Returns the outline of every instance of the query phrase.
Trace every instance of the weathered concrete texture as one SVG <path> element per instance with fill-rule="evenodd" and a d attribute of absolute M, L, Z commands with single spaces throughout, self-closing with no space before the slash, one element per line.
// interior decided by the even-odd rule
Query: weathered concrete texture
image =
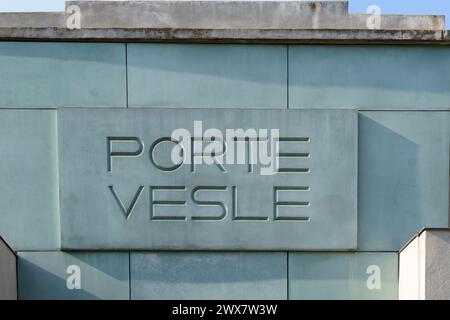
<path fill-rule="evenodd" d="M 304 30 L 282 29 L 177 29 L 170 28 L 158 29 L 126 29 L 122 28 L 106 29 L 96 28 L 91 29 L 69 30 L 65 28 L 0 28 L 0 39 L 5 40 L 80 41 L 115 42 L 166 42 L 189 43 L 242 43 L 251 44 L 255 43 L 274 44 L 286 43 L 295 44 L 409 44 L 436 45 L 450 45 L 450 36 L 444 31 L 402 30 Z"/>
<path fill-rule="evenodd" d="M 83 28 L 183 28 L 206 29 L 367 29 L 367 21 L 370 15 L 356 15 L 348 14 L 348 1 L 201 1 L 67 1 L 65 6 L 77 5 L 81 10 Z M 445 20 L 444 16 L 382 15 L 381 28 L 388 30 L 445 30 Z"/>
<path fill-rule="evenodd" d="M 426 258 L 425 266 L 426 270 L 425 281 L 425 299 L 430 300 L 450 300 L 450 229 L 446 230 L 425 231 L 425 260 Z"/>
<path fill-rule="evenodd" d="M 289 298 L 297 300 L 323 299 L 330 300 L 366 299 L 370 300 L 387 299 L 398 299 L 398 253 L 393 253 L 368 252 L 345 253 L 334 253 L 324 252 L 322 253 L 289 253 Z"/>
<path fill-rule="evenodd" d="M 389 15 L 380 15 L 380 30 L 430 30 L 441 31 L 445 30 L 445 16 L 421 15 L 403 15 L 389 14 Z M 367 26 L 368 20 L 373 16 L 366 14 L 349 14 L 341 25 L 333 29 L 362 29 L 360 30 L 368 29 Z"/>
<path fill-rule="evenodd" d="M 212 29 L 275 29 L 280 28 L 303 29 L 338 29 L 347 22 L 346 18 L 348 10 L 348 2 L 340 1 L 327 2 L 267 1 L 121 1 L 113 3 L 109 1 L 67 1 L 66 6 L 75 5 L 80 7 L 82 15 L 82 28 L 181 28 Z"/>
<path fill-rule="evenodd" d="M 170 44 L 129 44 L 127 48 L 128 64 L 128 94 L 130 107 L 197 107 L 211 108 L 217 107 L 256 108 L 287 108 L 287 50 L 286 46 L 242 45 L 192 45 Z"/>
<path fill-rule="evenodd" d="M 289 47 L 289 108 L 346 108 L 369 109 L 393 109 L 450 110 L 450 92 L 448 84 L 450 80 L 450 75 L 444 66 L 450 65 L 450 47 L 384 46 L 363 46 L 299 45 Z"/>
<path fill-rule="evenodd" d="M 381 15 L 381 30 L 368 30 L 368 20 L 372 16 L 365 14 L 348 14 L 348 1 L 155 1 L 67 1 L 66 6 L 79 6 L 81 15 L 81 30 L 67 30 L 66 21 L 73 13 L 0 13 L 0 38 L 7 39 L 99 40 L 108 41 L 180 41 L 203 42 L 340 42 L 338 43 L 363 41 L 372 42 L 380 41 L 421 42 L 433 41 L 445 43 L 445 16 L 420 15 Z"/>
<path fill-rule="evenodd" d="M 244 299 L 261 300 L 266 299 L 275 300 L 287 298 L 287 260 L 286 253 L 209 253 L 198 252 L 194 253 L 131 253 L 131 299 L 141 300 L 146 299 L 186 299 L 191 300 L 210 299 L 237 300 Z"/>
<path fill-rule="evenodd" d="M 48 110 L 26 110 L 0 109 L 0 175 L 1 179 L 0 188 L 0 233 L 14 250 L 55 250 L 59 248 L 59 197 L 57 141 L 57 126 L 56 111 Z"/>
<path fill-rule="evenodd" d="M 51 27 L 58 28 L 64 28 L 66 25 L 66 15 L 62 12 L 42 12 L 38 13 L 32 12 L 12 12 L 10 13 L 0 13 L 0 28 L 47 28 Z"/>
<path fill-rule="evenodd" d="M 17 281 L 16 266 L 17 262 L 16 256 L 12 250 L 4 241 L 0 236 L 0 300 L 17 300 Z"/>
<path fill-rule="evenodd" d="M 358 217 L 358 249 L 366 251 L 397 251 L 420 229 L 426 227 L 448 227 L 449 159 L 450 132 L 449 127 L 449 112 L 375 111 L 373 112 L 361 112 L 359 116 L 359 140 Z"/>
<path fill-rule="evenodd" d="M 400 299 L 411 300 L 450 300 L 450 229 L 426 229 L 417 235 L 404 247 L 400 253 L 400 274 L 399 295 Z"/>
<path fill-rule="evenodd" d="M 63 108 L 58 111 L 61 199 L 61 231 L 63 248 L 68 249 L 202 250 L 356 250 L 357 210 L 356 206 L 357 186 L 357 115 L 355 110 L 289 110 L 137 108 L 133 109 Z M 212 134 L 210 127 L 225 133 L 228 128 L 269 129 L 268 137 L 272 137 L 271 129 L 279 129 L 280 138 L 286 138 L 279 148 L 280 155 L 279 171 L 264 175 L 260 160 L 249 170 L 248 151 L 241 151 L 240 156 L 246 158 L 239 163 L 224 160 L 222 167 L 212 164 L 184 164 L 175 166 L 171 159 L 172 143 L 160 143 L 162 137 L 170 137 L 176 129 L 186 128 L 198 140 L 202 136 L 194 127 L 194 121 L 202 120 L 203 133 Z M 121 156 L 117 152 L 140 150 L 132 156 Z M 227 142 L 227 150 L 237 149 L 235 144 Z M 201 149 L 208 154 L 207 147 L 207 137 Z M 111 141 L 109 153 L 107 137 L 119 138 Z M 265 152 L 261 142 L 257 152 Z M 108 153 L 114 155 L 108 166 Z M 186 148 L 185 158 L 191 159 Z M 275 149 L 269 145 L 270 155 Z M 119 137 L 136 137 L 127 140 Z"/>
<path fill-rule="evenodd" d="M 55 108 L 69 106 L 87 107 L 91 106 L 106 107 L 126 107 L 126 91 L 125 44 L 77 43 L 50 43 L 0 42 L 0 67 L 1 71 L 0 84 L 0 108 Z"/>
<path fill-rule="evenodd" d="M 129 253 L 106 253 L 92 252 L 86 253 L 40 252 L 19 252 L 18 266 L 19 284 L 19 299 L 24 300 L 95 300 L 100 299 L 129 300 Z"/>

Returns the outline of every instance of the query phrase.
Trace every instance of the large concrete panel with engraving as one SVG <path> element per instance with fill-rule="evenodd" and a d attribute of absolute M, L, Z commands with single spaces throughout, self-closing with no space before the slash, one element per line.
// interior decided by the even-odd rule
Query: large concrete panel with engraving
<path fill-rule="evenodd" d="M 358 152 L 359 164 L 358 197 L 359 214 L 358 219 L 358 249 L 370 251 L 398 251 L 417 231 L 424 227 L 447 227 L 449 222 L 448 212 L 449 178 L 449 147 L 450 141 L 449 120 L 450 112 L 437 112 L 377 111 L 375 112 L 362 112 L 359 116 L 359 148 Z"/>
<path fill-rule="evenodd" d="M 287 108 L 287 46 L 253 45 L 255 46 L 234 45 L 140 44 L 128 44 L 128 74 L 129 106 L 134 107 L 203 107 L 207 108 L 216 107 L 259 108 Z"/>
<path fill-rule="evenodd" d="M 17 300 L 17 261 L 16 256 L 12 250 L 0 236 L 0 300 Z"/>
<path fill-rule="evenodd" d="M 259 250 L 295 249 L 312 250 L 343 250 L 356 248 L 357 228 L 356 210 L 357 176 L 357 113 L 352 110 L 315 110 L 157 109 L 114 109 L 67 108 L 59 110 L 60 193 L 62 247 L 68 249 L 226 249 Z"/>
<path fill-rule="evenodd" d="M 19 107 L 28 108 L 53 108 L 75 106 L 126 107 L 126 87 L 125 44 L 77 43 L 38 43 L 16 42 L 0 42 L 0 107 L 11 108 Z"/>
<path fill-rule="evenodd" d="M 383 299 L 397 299 L 398 295 L 398 253 L 371 253 L 365 252 L 343 253 L 331 253 L 289 253 L 289 299 L 296 299 L 368 299 L 372 300 Z"/>
<path fill-rule="evenodd" d="M 290 108 L 347 108 L 352 107 L 360 109 L 409 109 L 432 110 L 437 109 L 448 110 L 449 106 L 450 92 L 447 85 L 450 81 L 450 75 L 443 66 L 450 65 L 450 47 L 428 46 L 336 46 L 331 45 L 317 46 L 298 45 L 289 47 L 289 102 Z M 411 76 L 411 70 L 414 70 L 415 76 Z"/>
<path fill-rule="evenodd" d="M 19 282 L 19 300 L 47 300 L 51 299 L 80 300 L 116 299 L 125 300 L 129 299 L 129 253 L 100 253 L 96 252 L 82 253 L 44 252 L 19 252 L 18 268 Z"/>
<path fill-rule="evenodd" d="M 242 253 L 238 252 L 214 253 L 197 252 L 193 253 L 131 253 L 131 299 L 286 299 L 287 293 L 287 253 Z"/>
<path fill-rule="evenodd" d="M 0 110 L 0 233 L 14 250 L 54 250 L 59 249 L 59 214 L 58 191 L 57 119 L 56 111 L 48 110 L 14 110 Z"/>

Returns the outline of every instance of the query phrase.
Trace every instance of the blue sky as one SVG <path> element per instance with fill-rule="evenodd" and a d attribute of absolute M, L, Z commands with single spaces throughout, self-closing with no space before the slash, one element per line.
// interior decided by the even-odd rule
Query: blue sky
<path fill-rule="evenodd" d="M 355 13 L 360 12 L 366 12 L 367 7 L 370 5 L 378 5 L 381 9 L 382 13 L 394 13 L 417 14 L 445 14 L 447 17 L 447 26 L 450 26 L 450 0 L 350 0 L 350 10 Z M 64 7 L 64 0 L 0 0 L 0 11 L 62 11 Z"/>

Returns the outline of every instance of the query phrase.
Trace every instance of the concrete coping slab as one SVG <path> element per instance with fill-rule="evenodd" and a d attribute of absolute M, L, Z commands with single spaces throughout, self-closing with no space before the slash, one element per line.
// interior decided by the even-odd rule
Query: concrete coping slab
<path fill-rule="evenodd" d="M 212 43 L 217 42 L 246 43 L 250 42 L 279 43 L 338 43 L 379 42 L 422 43 L 426 42 L 447 44 L 449 40 L 445 26 L 445 17 L 436 15 L 404 15 L 350 14 L 348 10 L 348 1 L 148 1 L 97 1 L 80 0 L 66 2 L 66 12 L 16 13 L 0 13 L 0 40 L 24 40 L 83 41 L 103 41 L 124 42 L 128 41 L 157 42 L 201 42 Z"/>

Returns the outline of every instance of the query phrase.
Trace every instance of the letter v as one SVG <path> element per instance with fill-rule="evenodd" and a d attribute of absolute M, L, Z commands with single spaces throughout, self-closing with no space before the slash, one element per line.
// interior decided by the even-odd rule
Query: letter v
<path fill-rule="evenodd" d="M 118 195 L 114 188 L 114 186 L 109 186 L 108 188 L 110 189 L 117 203 L 121 209 L 127 220 L 128 220 L 132 213 L 135 207 L 137 202 L 141 195 L 144 188 L 144 186 L 140 186 L 137 191 L 131 203 L 128 208 L 126 208 Z"/>

